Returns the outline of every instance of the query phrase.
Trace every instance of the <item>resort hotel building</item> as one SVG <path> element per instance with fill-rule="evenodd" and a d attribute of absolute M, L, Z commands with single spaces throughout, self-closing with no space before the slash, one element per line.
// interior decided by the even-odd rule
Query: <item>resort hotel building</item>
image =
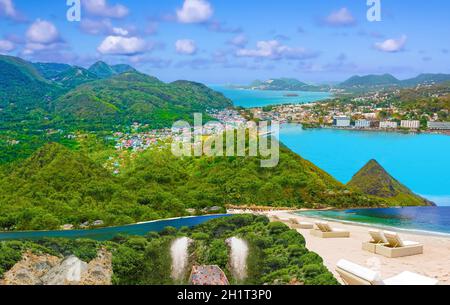
<path fill-rule="evenodd" d="M 351 123 L 351 121 L 350 117 L 344 116 L 336 116 L 335 118 L 334 116 L 333 125 L 336 127 L 350 127 Z"/>

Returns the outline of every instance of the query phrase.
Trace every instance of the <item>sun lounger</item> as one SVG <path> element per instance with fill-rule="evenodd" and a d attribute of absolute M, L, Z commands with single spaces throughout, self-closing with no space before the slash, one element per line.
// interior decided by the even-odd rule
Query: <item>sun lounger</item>
<path fill-rule="evenodd" d="M 311 235 L 321 238 L 346 238 L 350 237 L 350 232 L 344 230 L 332 228 L 330 226 L 327 222 L 316 222 L 316 225 L 317 229 L 312 229 L 310 232 Z"/>
<path fill-rule="evenodd" d="M 314 227 L 314 225 L 313 224 L 308 222 L 302 222 L 297 220 L 299 219 L 291 218 L 290 221 L 292 224 L 293 228 L 300 229 L 313 229 Z"/>
<path fill-rule="evenodd" d="M 398 286 L 405 285 L 436 285 L 439 283 L 438 280 L 427 277 L 414 273 L 406 271 L 398 275 L 385 280 L 382 282 L 386 285 L 394 285 Z"/>
<path fill-rule="evenodd" d="M 411 272 L 404 272 L 394 277 L 383 280 L 382 281 L 380 273 L 345 260 L 340 260 L 337 265 L 336 270 L 345 284 L 348 285 L 437 285 L 439 281 Z"/>
<path fill-rule="evenodd" d="M 416 255 L 423 254 L 423 245 L 417 242 L 407 241 L 403 241 L 397 233 L 393 232 L 385 231 L 384 234 L 387 240 L 387 244 L 381 245 L 376 245 L 376 254 L 379 254 L 389 258 L 395 258 Z"/>
<path fill-rule="evenodd" d="M 372 253 L 376 253 L 376 246 L 379 245 L 383 245 L 387 244 L 387 241 L 385 237 L 383 232 L 379 230 L 369 230 L 369 233 L 372 239 L 371 241 L 363 243 L 362 248 L 364 250 Z"/>

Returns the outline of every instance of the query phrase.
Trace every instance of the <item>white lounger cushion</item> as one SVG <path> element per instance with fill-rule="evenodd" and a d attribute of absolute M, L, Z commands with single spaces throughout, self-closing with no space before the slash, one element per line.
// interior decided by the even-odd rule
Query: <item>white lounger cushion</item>
<path fill-rule="evenodd" d="M 385 236 L 383 232 L 379 230 L 369 230 L 369 234 L 370 234 L 372 238 L 374 243 L 380 244 L 384 244 L 387 243 L 386 237 Z"/>
<path fill-rule="evenodd" d="M 404 247 L 411 246 L 415 246 L 420 245 L 420 243 L 411 241 L 402 241 L 402 243 Z"/>
<path fill-rule="evenodd" d="M 347 232 L 347 230 L 341 229 L 332 228 L 332 232 Z"/>
<path fill-rule="evenodd" d="M 396 248 L 394 247 L 399 247 L 416 246 L 421 244 L 416 242 L 410 241 L 403 241 L 400 236 L 396 233 L 395 232 L 385 231 L 384 234 L 390 246 Z"/>
<path fill-rule="evenodd" d="M 313 224 L 309 222 L 298 222 L 299 225 L 307 226 L 311 226 Z"/>
<path fill-rule="evenodd" d="M 438 280 L 426 277 L 421 275 L 406 271 L 394 277 L 385 280 L 382 282 L 386 285 L 436 285 L 438 284 Z"/>
<path fill-rule="evenodd" d="M 383 283 L 382 282 L 380 274 L 380 273 L 361 266 L 346 260 L 341 260 L 337 263 L 337 267 L 362 279 L 373 284 Z"/>

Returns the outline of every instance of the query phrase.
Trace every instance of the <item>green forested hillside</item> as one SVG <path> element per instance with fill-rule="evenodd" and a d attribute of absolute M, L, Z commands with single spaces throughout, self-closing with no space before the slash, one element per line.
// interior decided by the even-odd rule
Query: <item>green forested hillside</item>
<path fill-rule="evenodd" d="M 280 78 L 278 79 L 271 79 L 263 82 L 259 80 L 253 81 L 249 86 L 245 86 L 242 88 L 251 89 L 263 90 L 286 91 L 329 91 L 331 86 L 323 85 L 311 85 L 292 78 Z"/>
<path fill-rule="evenodd" d="M 154 128 L 163 127 L 170 127 L 175 120 L 191 118 L 194 112 L 203 112 L 209 108 L 224 108 L 232 105 L 230 100 L 201 84 L 184 81 L 180 81 L 169 84 L 164 83 L 155 78 L 138 72 L 129 65 L 122 64 L 110 66 L 103 62 L 98 62 L 87 70 L 80 67 L 73 67 L 64 64 L 42 63 L 33 64 L 19 58 L 0 55 L 0 108 L 5 111 L 0 112 L 0 122 L 29 121 L 36 124 L 30 117 L 30 113 L 37 110 L 42 112 L 36 114 L 35 118 L 53 120 L 64 123 L 59 127 L 65 126 L 64 121 L 74 126 L 80 123 L 85 127 L 94 126 L 98 129 L 99 121 L 108 127 L 138 121 L 151 124 Z"/>
<path fill-rule="evenodd" d="M 105 217 L 109 213 L 113 214 L 114 204 L 120 205 L 125 209 L 129 206 L 126 200 L 119 199 L 121 194 L 118 181 L 99 165 L 95 164 L 85 156 L 69 150 L 58 144 L 50 144 L 45 146 L 23 163 L 11 167 L 1 179 L 0 204 L 1 213 L 0 228 L 31 229 L 42 229 L 57 228 L 64 223 L 78 223 L 99 217 Z M 126 217 L 126 213 L 122 213 L 121 217 Z M 132 220 L 128 218 L 125 222 Z"/>
<path fill-rule="evenodd" d="M 80 85 L 85 83 L 94 81 L 100 79 L 96 75 L 89 71 L 83 68 L 79 67 L 70 67 L 70 68 L 62 72 L 55 76 L 52 80 L 57 83 L 67 88 L 74 88 Z"/>
<path fill-rule="evenodd" d="M 193 264 L 217 265 L 223 269 L 231 284 L 248 284 L 252 285 L 275 284 L 338 285 L 337 281 L 324 265 L 322 259 L 315 253 L 307 250 L 303 236 L 279 222 L 270 223 L 266 217 L 249 215 L 239 215 L 213 220 L 194 228 L 183 228 L 179 230 L 169 227 L 158 233 L 152 232 L 145 236 L 119 236 L 110 241 L 102 242 L 84 239 L 71 240 L 65 239 L 47 239 L 35 241 L 0 241 L 0 280 L 4 273 L 12 268 L 22 258 L 22 254 L 28 251 L 38 255 L 47 254 L 60 257 L 74 255 L 86 262 L 96 258 L 99 248 L 106 248 L 112 255 L 113 285 L 139 285 L 188 284 L 188 275 Z M 190 237 L 194 242 L 189 249 L 190 257 L 186 272 L 186 278 L 176 282 L 171 278 L 172 262 L 170 252 L 171 243 L 178 237 Z M 246 241 L 249 247 L 249 254 L 247 262 L 247 277 L 243 280 L 235 279 L 230 268 L 230 250 L 226 243 L 226 238 L 238 237 Z M 27 271 L 33 274 L 33 269 Z"/>
<path fill-rule="evenodd" d="M 175 120 L 191 118 L 194 112 L 203 112 L 209 108 L 224 108 L 232 105 L 230 100 L 203 85 L 185 81 L 180 81 L 169 84 L 164 83 L 153 77 L 133 72 L 127 72 L 107 79 L 88 83 L 78 87 L 56 100 L 53 105 L 56 112 L 63 116 L 84 120 L 110 120 L 120 122 L 129 122 L 138 121 L 142 123 L 150 123 L 157 127 L 164 127 L 171 126 Z"/>
<path fill-rule="evenodd" d="M 94 63 L 88 70 L 99 78 L 108 78 L 118 73 L 110 66 L 104 62 L 103 61 L 99 61 L 99 62 Z"/>
<path fill-rule="evenodd" d="M 450 74 L 429 74 L 421 74 L 417 76 L 409 79 L 400 80 L 390 74 L 374 75 L 354 76 L 343 82 L 338 85 L 338 87 L 348 90 L 352 90 L 363 91 L 378 89 L 379 90 L 385 89 L 400 88 L 412 88 L 421 85 L 421 86 L 442 84 L 450 81 Z"/>
<path fill-rule="evenodd" d="M 115 73 L 120 74 L 127 72 L 138 72 L 138 71 L 129 65 L 125 64 L 118 64 L 116 65 L 112 65 L 111 67 Z"/>
<path fill-rule="evenodd" d="M 22 112 L 32 108 L 38 108 L 47 109 L 47 103 L 62 93 L 62 88 L 50 82 L 40 75 L 36 68 L 31 64 L 19 58 L 0 55 L 0 108 L 5 108 L 15 104 Z"/>
<path fill-rule="evenodd" d="M 385 74 L 381 75 L 372 75 L 358 76 L 354 76 L 338 85 L 343 88 L 370 88 L 383 87 L 400 86 L 401 82 L 393 76 L 389 74 Z"/>
<path fill-rule="evenodd" d="M 426 74 L 421 74 L 416 77 L 402 81 L 402 85 L 406 87 L 413 87 L 419 85 L 424 85 L 424 84 L 428 85 L 439 84 L 447 82 L 450 82 L 450 74 L 436 74 L 424 73 Z"/>
<path fill-rule="evenodd" d="M 178 202 L 182 202 L 187 199 L 191 206 L 200 209 L 213 205 L 223 206 L 228 204 L 239 205 L 253 205 L 291 207 L 316 207 L 325 206 L 346 207 L 354 205 L 363 206 L 383 204 L 354 192 L 350 192 L 332 177 L 311 163 L 285 148 L 281 148 L 280 164 L 274 168 L 260 168 L 260 158 L 249 157 L 243 158 L 212 158 L 204 157 L 195 159 L 191 158 L 181 159 L 170 156 L 163 152 L 154 152 L 146 153 L 136 160 L 135 165 L 124 174 L 128 181 L 141 188 L 139 192 L 143 200 L 153 204 L 163 204 L 165 196 L 173 198 Z"/>
<path fill-rule="evenodd" d="M 30 158 L 24 162 L 4 168 L 0 178 L 0 229 L 54 229 L 64 224 L 72 224 L 76 226 L 87 221 L 101 220 L 107 225 L 127 224 L 140 221 L 186 215 L 188 207 L 200 213 L 203 209 L 215 206 L 222 207 L 228 204 L 239 205 L 255 204 L 260 205 L 290 207 L 329 207 L 377 206 L 388 204 L 384 200 L 349 190 L 330 176 L 307 161 L 284 148 L 281 151 L 281 158 L 279 167 L 268 169 L 260 168 L 260 158 L 209 158 L 205 157 L 180 159 L 173 156 L 169 149 L 147 151 L 135 160 L 121 176 L 115 176 L 79 152 L 73 152 L 58 144 L 49 144 L 38 151 Z"/>
<path fill-rule="evenodd" d="M 70 69 L 72 67 L 71 66 L 67 64 L 55 63 L 33 63 L 33 65 L 38 71 L 42 76 L 48 80 L 52 80 L 54 78 L 58 75 Z"/>

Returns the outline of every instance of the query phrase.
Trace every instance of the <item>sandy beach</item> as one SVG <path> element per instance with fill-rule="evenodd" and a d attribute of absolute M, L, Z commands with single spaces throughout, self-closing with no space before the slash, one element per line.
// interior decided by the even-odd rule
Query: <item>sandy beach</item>
<path fill-rule="evenodd" d="M 408 271 L 416 273 L 439 280 L 439 285 L 450 285 L 450 238 L 445 236 L 412 234 L 404 231 L 399 233 L 403 240 L 415 241 L 424 244 L 424 254 L 401 258 L 388 258 L 368 252 L 362 250 L 362 243 L 371 239 L 368 233 L 370 227 L 329 221 L 330 225 L 334 228 L 339 228 L 347 230 L 351 232 L 351 238 L 333 239 L 322 239 L 311 235 L 309 230 L 298 229 L 298 232 L 302 234 L 306 240 L 307 248 L 311 251 L 315 252 L 323 258 L 325 266 L 331 271 L 340 282 L 342 282 L 335 270 L 337 262 L 341 259 L 345 259 L 378 272 L 379 271 L 383 279 L 398 275 L 404 271 Z M 295 218 L 301 221 L 314 223 L 317 219 L 295 215 L 290 211 L 265 212 L 268 217 L 275 215 L 289 226 L 289 218 Z"/>

